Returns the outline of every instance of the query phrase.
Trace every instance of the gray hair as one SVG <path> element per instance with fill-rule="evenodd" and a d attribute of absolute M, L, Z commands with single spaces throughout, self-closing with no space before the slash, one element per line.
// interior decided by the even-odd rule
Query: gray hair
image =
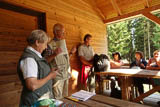
<path fill-rule="evenodd" d="M 49 38 L 46 33 L 42 30 L 38 30 L 40 29 L 37 30 L 33 30 L 29 36 L 27 37 L 27 41 L 29 45 L 31 45 L 35 44 L 35 43 L 37 39 L 39 43 L 45 43 L 43 42 L 48 41 Z"/>
<path fill-rule="evenodd" d="M 57 35 L 57 31 L 61 30 L 63 27 L 63 25 L 59 23 L 55 24 L 53 27 L 53 31 L 54 35 Z"/>

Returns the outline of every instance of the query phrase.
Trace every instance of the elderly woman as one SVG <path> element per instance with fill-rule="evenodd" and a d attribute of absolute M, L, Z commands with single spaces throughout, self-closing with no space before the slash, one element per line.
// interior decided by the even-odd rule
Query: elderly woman
<path fill-rule="evenodd" d="M 56 77 L 56 72 L 58 71 L 53 70 L 51 71 L 50 67 L 47 62 L 41 55 L 41 54 L 43 51 L 47 46 L 48 38 L 45 32 L 41 30 L 35 30 L 31 32 L 30 36 L 28 36 L 27 40 L 28 44 L 27 48 L 24 51 L 18 63 L 17 71 L 19 75 L 19 77 L 23 86 L 23 88 L 21 96 L 20 107 L 32 106 L 37 101 L 42 99 L 53 98 L 52 89 L 52 79 Z"/>

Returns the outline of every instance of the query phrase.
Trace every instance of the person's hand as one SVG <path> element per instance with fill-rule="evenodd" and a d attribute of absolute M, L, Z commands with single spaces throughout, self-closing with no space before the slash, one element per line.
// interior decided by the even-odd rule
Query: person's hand
<path fill-rule="evenodd" d="M 140 67 L 145 68 L 144 64 L 142 63 L 140 63 Z"/>
<path fill-rule="evenodd" d="M 52 68 L 50 73 L 49 74 L 52 80 L 53 79 L 54 79 L 59 71 L 57 70 L 59 69 L 53 68 Z"/>
<path fill-rule="evenodd" d="M 124 64 L 121 60 L 120 65 L 121 66 L 125 65 Z"/>
<path fill-rule="evenodd" d="M 77 50 L 76 46 L 73 46 L 70 52 L 72 54 L 74 54 Z"/>
<path fill-rule="evenodd" d="M 57 55 L 61 53 L 62 51 L 62 49 L 60 48 L 56 48 L 54 51 L 55 55 Z"/>

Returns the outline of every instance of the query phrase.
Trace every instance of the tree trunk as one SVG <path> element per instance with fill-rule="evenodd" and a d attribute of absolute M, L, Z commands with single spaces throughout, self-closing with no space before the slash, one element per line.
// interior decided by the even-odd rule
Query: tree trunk
<path fill-rule="evenodd" d="M 144 25 L 144 56 L 146 61 L 147 52 L 146 54 L 146 35 L 145 37 L 146 33 L 146 27 Z"/>
<path fill-rule="evenodd" d="M 148 41 L 148 50 L 149 60 L 151 58 L 150 45 L 150 33 L 149 28 L 150 30 L 150 24 L 148 20 L 147 22 L 147 29 Z"/>

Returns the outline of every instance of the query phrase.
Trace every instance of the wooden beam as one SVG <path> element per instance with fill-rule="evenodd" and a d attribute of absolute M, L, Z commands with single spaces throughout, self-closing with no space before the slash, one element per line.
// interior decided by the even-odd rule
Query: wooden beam
<path fill-rule="evenodd" d="M 148 0 L 144 0 L 145 4 L 145 7 L 149 8 L 150 6 L 149 1 Z"/>
<path fill-rule="evenodd" d="M 112 22 L 119 21 L 122 19 L 124 19 L 132 17 L 137 15 L 141 15 L 141 14 L 150 12 L 155 10 L 160 9 L 160 4 L 158 5 L 147 8 L 137 11 L 130 13 L 119 16 L 112 18 L 104 20 L 104 23 L 108 23 Z"/>
<path fill-rule="evenodd" d="M 114 0 L 110 0 L 112 4 L 112 5 L 116 11 L 117 11 L 118 15 L 122 15 L 122 13 L 118 5 L 117 6 L 117 2 Z"/>
<path fill-rule="evenodd" d="M 143 13 L 144 16 L 154 22 L 160 25 L 160 18 L 159 18 L 156 16 L 148 12 L 149 13 Z"/>
<path fill-rule="evenodd" d="M 133 100 L 135 102 L 139 102 L 145 98 L 146 97 L 158 91 L 160 91 L 160 86 L 158 86 L 154 87 L 154 88 L 150 90 L 145 93 L 144 93 L 138 97 Z"/>

